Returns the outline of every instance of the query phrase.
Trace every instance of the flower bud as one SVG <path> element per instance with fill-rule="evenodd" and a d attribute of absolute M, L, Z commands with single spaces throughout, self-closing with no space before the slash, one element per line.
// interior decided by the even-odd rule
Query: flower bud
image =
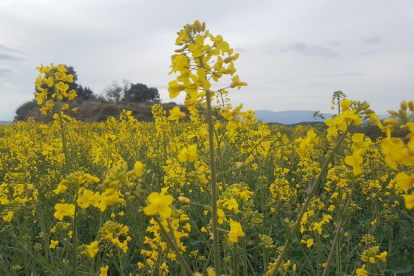
<path fill-rule="evenodd" d="M 206 27 L 206 26 L 205 22 L 203 22 L 201 27 L 201 31 L 204 32 Z"/>
<path fill-rule="evenodd" d="M 388 112 L 388 113 L 394 116 L 398 116 L 398 113 L 396 111 L 390 110 L 386 112 Z"/>
<path fill-rule="evenodd" d="M 243 166 L 244 164 L 244 162 L 236 162 L 236 168 L 239 168 Z"/>
<path fill-rule="evenodd" d="M 201 32 L 202 30 L 202 26 L 198 20 L 195 20 L 194 24 L 194 28 L 196 32 Z"/>
<path fill-rule="evenodd" d="M 410 111 L 414 111 L 414 100 L 413 100 L 409 102 L 408 101 L 408 106 L 410 110 Z"/>
<path fill-rule="evenodd" d="M 405 101 L 401 102 L 400 106 L 401 110 L 406 110 L 407 108 L 407 103 L 408 102 Z"/>
<path fill-rule="evenodd" d="M 184 105 L 188 107 L 193 106 L 194 106 L 194 101 L 190 100 L 185 100 L 184 103 Z"/>
<path fill-rule="evenodd" d="M 180 203 L 185 204 L 190 204 L 191 202 L 191 200 L 190 199 L 186 197 L 180 196 L 179 198 L 178 196 L 178 201 L 179 199 Z"/>
<path fill-rule="evenodd" d="M 385 124 L 383 125 L 389 125 L 396 126 L 398 125 L 398 121 L 394 118 L 390 118 L 388 119 L 384 119 L 383 123 Z"/>

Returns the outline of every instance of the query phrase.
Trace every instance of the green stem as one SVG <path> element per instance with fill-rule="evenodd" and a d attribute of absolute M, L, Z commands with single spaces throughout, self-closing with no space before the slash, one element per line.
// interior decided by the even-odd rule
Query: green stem
<path fill-rule="evenodd" d="M 178 246 L 178 245 L 175 238 L 174 233 L 174 231 L 171 224 L 169 220 L 167 220 L 168 227 L 171 234 L 171 238 L 173 243 L 174 243 L 177 248 Z M 181 274 L 183 276 L 187 276 L 187 274 L 185 270 L 185 268 L 181 262 L 180 261 Z"/>
<path fill-rule="evenodd" d="M 211 197 L 212 215 L 212 225 L 213 239 L 214 261 L 214 266 L 216 273 L 220 275 L 220 246 L 219 242 L 218 221 L 217 207 L 218 195 L 218 190 L 216 180 L 215 152 L 214 145 L 214 128 L 212 115 L 211 94 L 208 90 L 205 90 L 206 94 L 207 104 L 207 121 L 209 129 L 209 145 L 210 163 L 211 185 L 211 189 L 212 193 Z M 200 67 L 204 67 L 203 61 L 201 57 L 200 60 Z"/>
<path fill-rule="evenodd" d="M 193 272 L 186 261 L 185 260 L 181 253 L 179 248 L 178 247 L 171 238 L 167 231 L 157 216 L 153 216 L 154 219 L 157 223 L 158 224 L 163 235 L 165 237 L 170 248 L 174 250 L 180 263 L 183 265 L 188 274 L 193 275 Z M 131 192 L 140 203 L 142 206 L 146 206 L 147 204 L 140 198 L 138 193 L 135 191 Z"/>
<path fill-rule="evenodd" d="M 237 245 L 239 244 L 235 243 L 233 247 L 233 274 L 234 276 L 238 276 L 238 254 L 237 249 L 238 251 Z"/>
<path fill-rule="evenodd" d="M 320 173 L 318 177 L 315 181 L 313 185 L 310 189 L 309 193 L 303 206 L 292 229 L 288 235 L 292 237 L 296 232 L 300 225 L 302 218 L 308 207 L 312 198 L 316 191 L 319 184 L 328 168 L 329 163 L 330 163 L 335 152 L 346 136 L 348 131 L 345 131 L 339 138 L 337 143 L 326 160 L 323 165 Z M 292 243 L 293 239 L 289 237 L 286 241 L 282 251 L 272 272 L 270 276 L 275 276 L 279 270 L 286 255 Z"/>
<path fill-rule="evenodd" d="M 385 276 L 385 274 L 378 262 L 377 260 L 376 262 L 375 262 L 382 276 Z"/>
<path fill-rule="evenodd" d="M 72 228 L 73 244 L 73 269 L 74 275 L 78 275 L 78 266 L 77 255 L 78 239 L 77 218 L 77 213 L 79 208 L 77 203 L 79 191 L 79 187 L 77 186 L 76 185 L 75 196 L 75 200 L 74 204 L 75 206 L 75 210 L 74 215 Z"/>
<path fill-rule="evenodd" d="M 328 256 L 328 258 L 322 276 L 326 276 L 328 272 L 331 261 L 334 254 L 335 248 L 337 246 L 339 238 L 341 231 L 342 224 L 347 213 L 346 213 L 352 201 L 353 190 L 351 190 L 351 193 L 348 199 L 344 208 L 341 213 L 340 219 L 337 226 L 335 235 L 330 252 Z"/>
<path fill-rule="evenodd" d="M 60 124 L 61 132 L 61 136 L 63 147 L 65 157 L 66 165 L 66 173 L 68 174 L 70 173 L 70 169 L 69 156 L 66 142 L 65 131 L 63 121 L 61 105 L 61 101 L 59 99 L 58 102 L 58 113 Z M 56 89 L 56 94 L 58 94 L 57 91 Z"/>

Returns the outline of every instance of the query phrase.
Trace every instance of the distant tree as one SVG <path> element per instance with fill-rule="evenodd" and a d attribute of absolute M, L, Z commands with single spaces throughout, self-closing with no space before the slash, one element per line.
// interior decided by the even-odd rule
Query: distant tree
<path fill-rule="evenodd" d="M 332 100 L 332 105 L 331 109 L 333 110 L 333 109 L 337 108 L 339 115 L 341 112 L 341 107 L 340 103 L 342 99 L 346 99 L 347 96 L 346 95 L 343 91 L 339 90 L 333 93 Z M 336 104 L 336 108 L 335 106 Z"/>
<path fill-rule="evenodd" d="M 117 81 L 113 81 L 110 85 L 108 85 L 105 87 L 103 92 L 104 96 L 108 101 L 118 103 L 123 99 L 124 95 L 124 87 L 120 85 Z"/>
<path fill-rule="evenodd" d="M 157 88 L 153 87 L 149 87 L 146 85 L 141 83 L 138 83 L 134 84 L 130 84 L 130 85 L 129 89 L 125 91 L 124 100 L 123 98 L 124 101 L 133 102 L 145 103 L 154 102 L 160 102 L 160 96 Z"/>
<path fill-rule="evenodd" d="M 85 86 L 84 88 L 82 85 L 79 85 L 79 86 L 76 91 L 78 96 L 79 97 L 84 99 L 85 100 L 96 99 L 96 96 L 90 88 Z"/>

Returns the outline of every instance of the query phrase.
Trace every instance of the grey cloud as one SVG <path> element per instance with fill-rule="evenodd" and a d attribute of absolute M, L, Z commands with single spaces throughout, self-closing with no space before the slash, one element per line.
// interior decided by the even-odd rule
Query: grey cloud
<path fill-rule="evenodd" d="M 365 56 L 370 55 L 374 53 L 375 52 L 370 50 L 368 51 L 361 51 L 357 54 L 360 56 Z"/>
<path fill-rule="evenodd" d="M 14 72 L 15 71 L 11 68 L 5 65 L 1 65 L 0 63 L 0 76 L 4 76 Z"/>
<path fill-rule="evenodd" d="M 341 47 L 343 43 L 339 41 L 326 41 L 326 43 L 334 47 Z"/>
<path fill-rule="evenodd" d="M 306 56 L 314 56 L 325 57 L 329 58 L 340 57 L 340 54 L 337 53 L 331 49 L 323 46 L 321 45 L 314 45 L 308 44 L 301 42 L 294 42 L 296 43 L 291 43 L 287 45 L 287 49 L 290 50 L 294 51 Z"/>
<path fill-rule="evenodd" d="M 21 49 L 9 47 L 2 44 L 0 44 L 0 60 L 9 60 L 16 61 L 28 59 L 27 58 L 28 53 L 25 51 Z"/>
<path fill-rule="evenodd" d="M 345 77 L 360 76 L 366 75 L 366 73 L 358 72 L 348 72 L 344 73 L 341 73 L 332 75 L 332 76 L 339 77 Z"/>
<path fill-rule="evenodd" d="M 381 42 L 382 40 L 382 38 L 380 37 L 376 37 L 376 36 L 374 37 L 370 37 L 362 40 L 363 43 L 366 44 L 377 44 Z"/>

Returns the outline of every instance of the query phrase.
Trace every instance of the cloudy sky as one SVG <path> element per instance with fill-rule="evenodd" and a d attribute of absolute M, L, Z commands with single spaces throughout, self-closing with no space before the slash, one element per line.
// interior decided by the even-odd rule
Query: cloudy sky
<path fill-rule="evenodd" d="M 344 91 L 351 100 L 368 100 L 377 113 L 383 114 L 389 109 L 397 109 L 401 100 L 414 100 L 414 0 L 321 0 L 228 1 L 220 0 L 201 1 L 187 0 L 140 1 L 126 0 L 73 0 L 69 1 L 51 0 L 0 0 L 0 120 L 12 120 L 17 107 L 27 101 L 33 99 L 34 81 L 38 74 L 34 68 L 43 63 L 68 64 L 73 66 L 78 74 L 80 84 L 91 87 L 95 93 L 100 93 L 107 84 L 124 79 L 157 87 L 164 102 L 170 101 L 167 90 L 167 83 L 174 78 L 168 75 L 171 55 L 176 48 L 174 44 L 177 31 L 186 23 L 191 23 L 196 19 L 204 21 L 212 34 L 221 34 L 240 55 L 235 65 L 242 81 L 248 82 L 249 86 L 232 92 L 231 97 L 234 104 L 244 103 L 245 109 L 290 110 L 319 110 L 329 113 L 331 94 L 338 89 Z M 228 85 L 230 79 L 223 79 L 223 87 Z"/>

